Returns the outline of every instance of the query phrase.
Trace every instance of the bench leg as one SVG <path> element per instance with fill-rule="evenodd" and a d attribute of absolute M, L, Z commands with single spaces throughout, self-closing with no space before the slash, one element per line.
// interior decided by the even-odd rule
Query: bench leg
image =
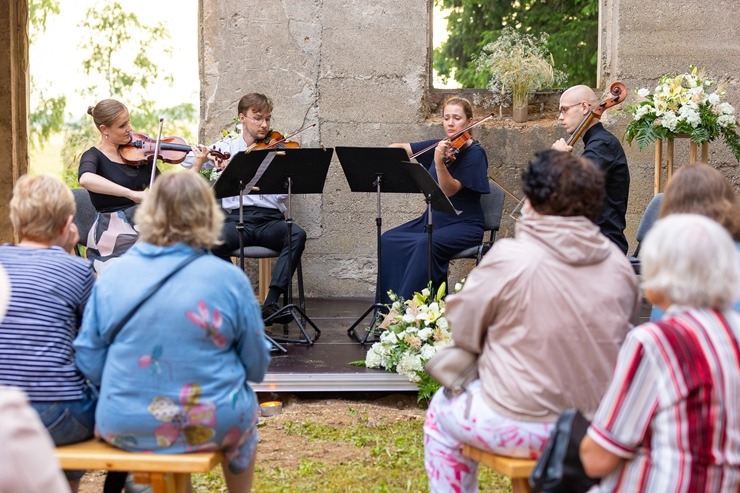
<path fill-rule="evenodd" d="M 149 481 L 152 487 L 152 493 L 185 493 L 190 491 L 191 479 L 189 473 L 157 473 L 153 472 L 149 474 Z"/>
<path fill-rule="evenodd" d="M 530 493 L 531 490 L 527 478 L 518 478 L 516 479 L 512 479 L 512 489 L 513 493 Z"/>

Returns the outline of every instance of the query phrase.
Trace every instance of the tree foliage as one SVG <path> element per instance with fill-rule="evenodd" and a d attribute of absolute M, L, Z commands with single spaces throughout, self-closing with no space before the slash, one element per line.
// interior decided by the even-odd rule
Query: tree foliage
<path fill-rule="evenodd" d="M 66 96 L 47 96 L 48 88 L 40 88 L 35 79 L 31 75 L 30 80 L 31 93 L 35 95 L 38 102 L 30 112 L 29 117 L 29 136 L 30 144 L 35 147 L 41 147 L 51 134 L 62 130 L 64 122 L 64 113 L 66 106 Z M 45 30 L 47 21 L 51 16 L 60 14 L 59 0 L 29 0 L 29 43 L 33 43 L 37 36 Z"/>
<path fill-rule="evenodd" d="M 197 121 L 197 110 L 194 104 L 185 102 L 172 107 L 163 107 L 150 96 L 153 88 L 164 84 L 171 87 L 173 83 L 172 64 L 166 64 L 166 72 L 154 59 L 166 59 L 172 52 L 169 32 L 163 24 L 149 25 L 141 21 L 135 12 L 114 1 L 110 3 L 99 3 L 89 9 L 75 33 L 80 38 L 80 48 L 84 55 L 82 67 L 89 79 L 82 80 L 77 92 L 90 100 L 92 105 L 104 98 L 116 98 L 125 103 L 130 110 L 132 126 L 136 131 L 156 136 L 160 118 L 164 118 L 163 136 L 176 135 L 191 141 L 193 122 Z M 62 151 L 63 177 L 70 186 L 77 187 L 77 168 L 80 154 L 100 137 L 90 117 L 85 114 L 73 117 L 65 115 L 67 98 L 53 92 L 53 88 L 39 88 L 31 79 L 31 89 L 34 103 L 30 117 L 30 145 L 43 145 L 53 133 L 64 132 L 65 141 Z M 48 19 L 60 12 L 60 0 L 29 0 L 29 40 L 31 44 L 44 32 Z"/>
<path fill-rule="evenodd" d="M 448 38 L 434 53 L 434 67 L 444 82 L 452 77 L 464 87 L 486 87 L 491 75 L 476 71 L 475 58 L 480 54 L 483 47 L 499 38 L 502 28 L 509 26 L 521 32 L 539 36 L 541 32 L 549 34 L 547 48 L 552 53 L 556 68 L 568 74 L 568 83 L 595 86 L 596 76 L 599 0 L 488 0 L 484 2 L 477 0 L 434 0 L 437 7 L 450 11 L 447 20 Z"/>

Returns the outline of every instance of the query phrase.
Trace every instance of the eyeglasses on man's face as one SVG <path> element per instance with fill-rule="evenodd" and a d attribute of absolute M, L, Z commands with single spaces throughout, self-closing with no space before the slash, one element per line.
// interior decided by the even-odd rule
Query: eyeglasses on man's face
<path fill-rule="evenodd" d="M 272 118 L 271 116 L 264 117 L 260 115 L 256 115 L 258 116 L 247 116 L 248 120 L 249 119 L 257 125 L 260 126 L 264 123 L 265 123 L 269 126 L 271 122 Z"/>
<path fill-rule="evenodd" d="M 569 109 L 573 108 L 573 107 L 581 105 L 584 101 L 583 101 L 570 105 L 564 106 L 560 106 L 559 111 L 559 115 L 563 115 L 567 113 Z"/>

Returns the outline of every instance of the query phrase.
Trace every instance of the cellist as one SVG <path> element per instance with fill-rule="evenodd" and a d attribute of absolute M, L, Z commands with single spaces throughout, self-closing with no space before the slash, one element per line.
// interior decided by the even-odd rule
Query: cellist
<path fill-rule="evenodd" d="M 626 225 L 626 212 L 629 192 L 630 174 L 625 153 L 619 139 L 605 129 L 602 123 L 592 113 L 599 107 L 600 103 L 593 90 L 586 85 L 578 85 L 569 88 L 561 94 L 558 118 L 560 124 L 571 136 L 577 129 L 582 132 L 584 147 L 581 156 L 589 159 L 605 173 L 606 193 L 602 209 L 596 221 L 602 233 L 614 243 L 626 254 L 628 250 L 628 244 L 624 232 Z M 552 149 L 569 152 L 573 149 L 572 143 L 561 138 L 552 145 Z M 584 128 L 578 128 L 585 122 Z"/>

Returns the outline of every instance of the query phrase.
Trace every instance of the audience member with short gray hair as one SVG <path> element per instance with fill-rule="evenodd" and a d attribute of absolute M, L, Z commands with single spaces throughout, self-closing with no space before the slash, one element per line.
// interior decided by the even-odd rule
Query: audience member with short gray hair
<path fill-rule="evenodd" d="M 656 222 L 644 241 L 641 254 L 646 298 L 667 312 L 660 321 L 646 323 L 632 330 L 622 346 L 611 382 L 579 451 L 586 472 L 593 477 L 603 477 L 598 492 L 662 492 L 666 491 L 717 492 L 740 492 L 740 408 L 736 405 L 740 390 L 740 315 L 730 308 L 740 286 L 740 271 L 735 244 L 727 230 L 711 219 L 697 214 L 673 214 Z"/>

